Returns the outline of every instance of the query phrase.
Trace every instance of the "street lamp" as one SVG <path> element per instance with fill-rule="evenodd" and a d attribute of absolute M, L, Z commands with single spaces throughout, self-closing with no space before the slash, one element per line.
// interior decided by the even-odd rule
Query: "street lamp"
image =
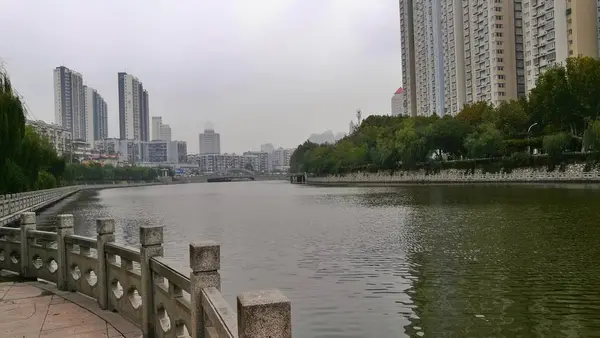
<path fill-rule="evenodd" d="M 536 122 L 529 126 L 529 127 L 527 131 L 528 150 L 528 152 L 531 156 L 530 139 L 530 130 L 535 126 L 539 124 Z"/>

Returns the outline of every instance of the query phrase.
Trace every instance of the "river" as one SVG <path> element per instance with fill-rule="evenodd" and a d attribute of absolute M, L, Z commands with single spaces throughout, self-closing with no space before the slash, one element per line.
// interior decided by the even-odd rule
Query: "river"
<path fill-rule="evenodd" d="M 600 190 L 576 186 L 412 186 L 392 188 L 324 188 L 296 185 L 283 182 L 241 182 L 237 183 L 193 184 L 103 190 L 69 205 L 76 218 L 76 234 L 94 235 L 94 218 L 111 217 L 116 220 L 117 241 L 137 246 L 139 225 L 164 225 L 165 257 L 187 275 L 189 241 L 212 238 L 221 244 L 222 293 L 235 309 L 235 295 L 245 290 L 280 288 L 292 301 L 293 330 L 296 337 L 489 337 L 583 337 L 600 336 Z"/>

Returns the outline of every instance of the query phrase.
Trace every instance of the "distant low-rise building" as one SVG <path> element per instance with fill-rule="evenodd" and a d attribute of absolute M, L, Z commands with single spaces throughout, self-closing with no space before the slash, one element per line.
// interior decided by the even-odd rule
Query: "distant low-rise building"
<path fill-rule="evenodd" d="M 248 163 L 251 164 L 253 163 L 253 156 L 248 156 L 233 154 L 199 154 L 199 168 L 200 172 L 207 173 L 213 173 L 223 171 L 230 168 L 239 168 L 241 169 L 245 168 Z"/>
<path fill-rule="evenodd" d="M 259 172 L 267 172 L 271 170 L 271 166 L 269 160 L 269 153 L 261 151 L 251 151 L 249 152 L 245 152 L 243 155 L 248 158 L 252 165 L 254 171 Z"/>
<path fill-rule="evenodd" d="M 394 94 L 392 97 L 391 102 L 391 108 L 392 116 L 397 116 L 404 115 L 404 99 L 403 88 L 399 88 Z"/>
<path fill-rule="evenodd" d="M 67 152 L 71 151 L 71 145 L 72 135 L 70 131 L 66 128 L 54 123 L 47 123 L 43 121 L 39 120 L 27 120 L 26 124 L 30 126 L 41 136 L 46 138 L 54 147 L 58 155 L 60 156 Z"/>

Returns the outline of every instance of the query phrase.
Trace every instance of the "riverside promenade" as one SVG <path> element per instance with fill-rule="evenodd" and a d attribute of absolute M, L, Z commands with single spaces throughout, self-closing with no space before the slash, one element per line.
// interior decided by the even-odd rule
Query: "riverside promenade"
<path fill-rule="evenodd" d="M 1 202 L 3 219 L 19 217 L 19 227 L 0 227 L 0 283 L 0 311 L 4 314 L 0 320 L 0 337 L 187 337 L 228 338 L 291 337 L 291 303 L 279 290 L 268 290 L 244 292 L 237 297 L 237 314 L 221 295 L 220 260 L 220 247 L 216 242 L 205 240 L 189 243 L 189 265 L 191 272 L 186 275 L 170 267 L 163 259 L 163 226 L 139 227 L 140 246 L 136 248 L 115 244 L 115 222 L 111 219 L 97 219 L 95 239 L 74 234 L 74 219 L 71 214 L 59 215 L 56 232 L 36 230 L 36 208 L 77 192 L 76 188 L 60 188 L 61 190 L 38 192 L 4 198 Z"/>

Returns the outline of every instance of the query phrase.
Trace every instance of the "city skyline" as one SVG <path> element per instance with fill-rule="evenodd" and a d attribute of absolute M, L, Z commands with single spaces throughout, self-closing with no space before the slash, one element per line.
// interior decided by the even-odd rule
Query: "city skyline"
<path fill-rule="evenodd" d="M 0 56 L 15 86 L 23 96 L 34 119 L 54 121 L 52 80 L 47 73 L 58 65 L 64 65 L 81 73 L 88 84 L 101 93 L 108 106 L 109 137 L 120 137 L 117 74 L 121 71 L 138 77 L 149 94 L 150 116 L 161 116 L 171 126 L 173 139 L 187 141 L 190 153 L 198 153 L 198 137 L 206 121 L 212 121 L 222 136 L 221 148 L 225 152 L 242 153 L 255 145 L 269 141 L 292 148 L 303 142 L 310 134 L 330 130 L 344 133 L 357 108 L 367 113 L 390 113 L 390 96 L 401 84 L 398 2 L 385 0 L 309 1 L 283 0 L 275 2 L 185 2 L 174 6 L 169 3 L 140 4 L 111 0 L 95 3 L 65 0 L 49 3 L 24 0 L 3 4 L 4 19 L 0 28 L 11 33 L 3 38 Z M 124 35 L 122 28 L 104 24 L 108 22 L 127 22 L 132 15 L 137 21 Z M 86 29 L 73 30 L 80 26 Z"/>

